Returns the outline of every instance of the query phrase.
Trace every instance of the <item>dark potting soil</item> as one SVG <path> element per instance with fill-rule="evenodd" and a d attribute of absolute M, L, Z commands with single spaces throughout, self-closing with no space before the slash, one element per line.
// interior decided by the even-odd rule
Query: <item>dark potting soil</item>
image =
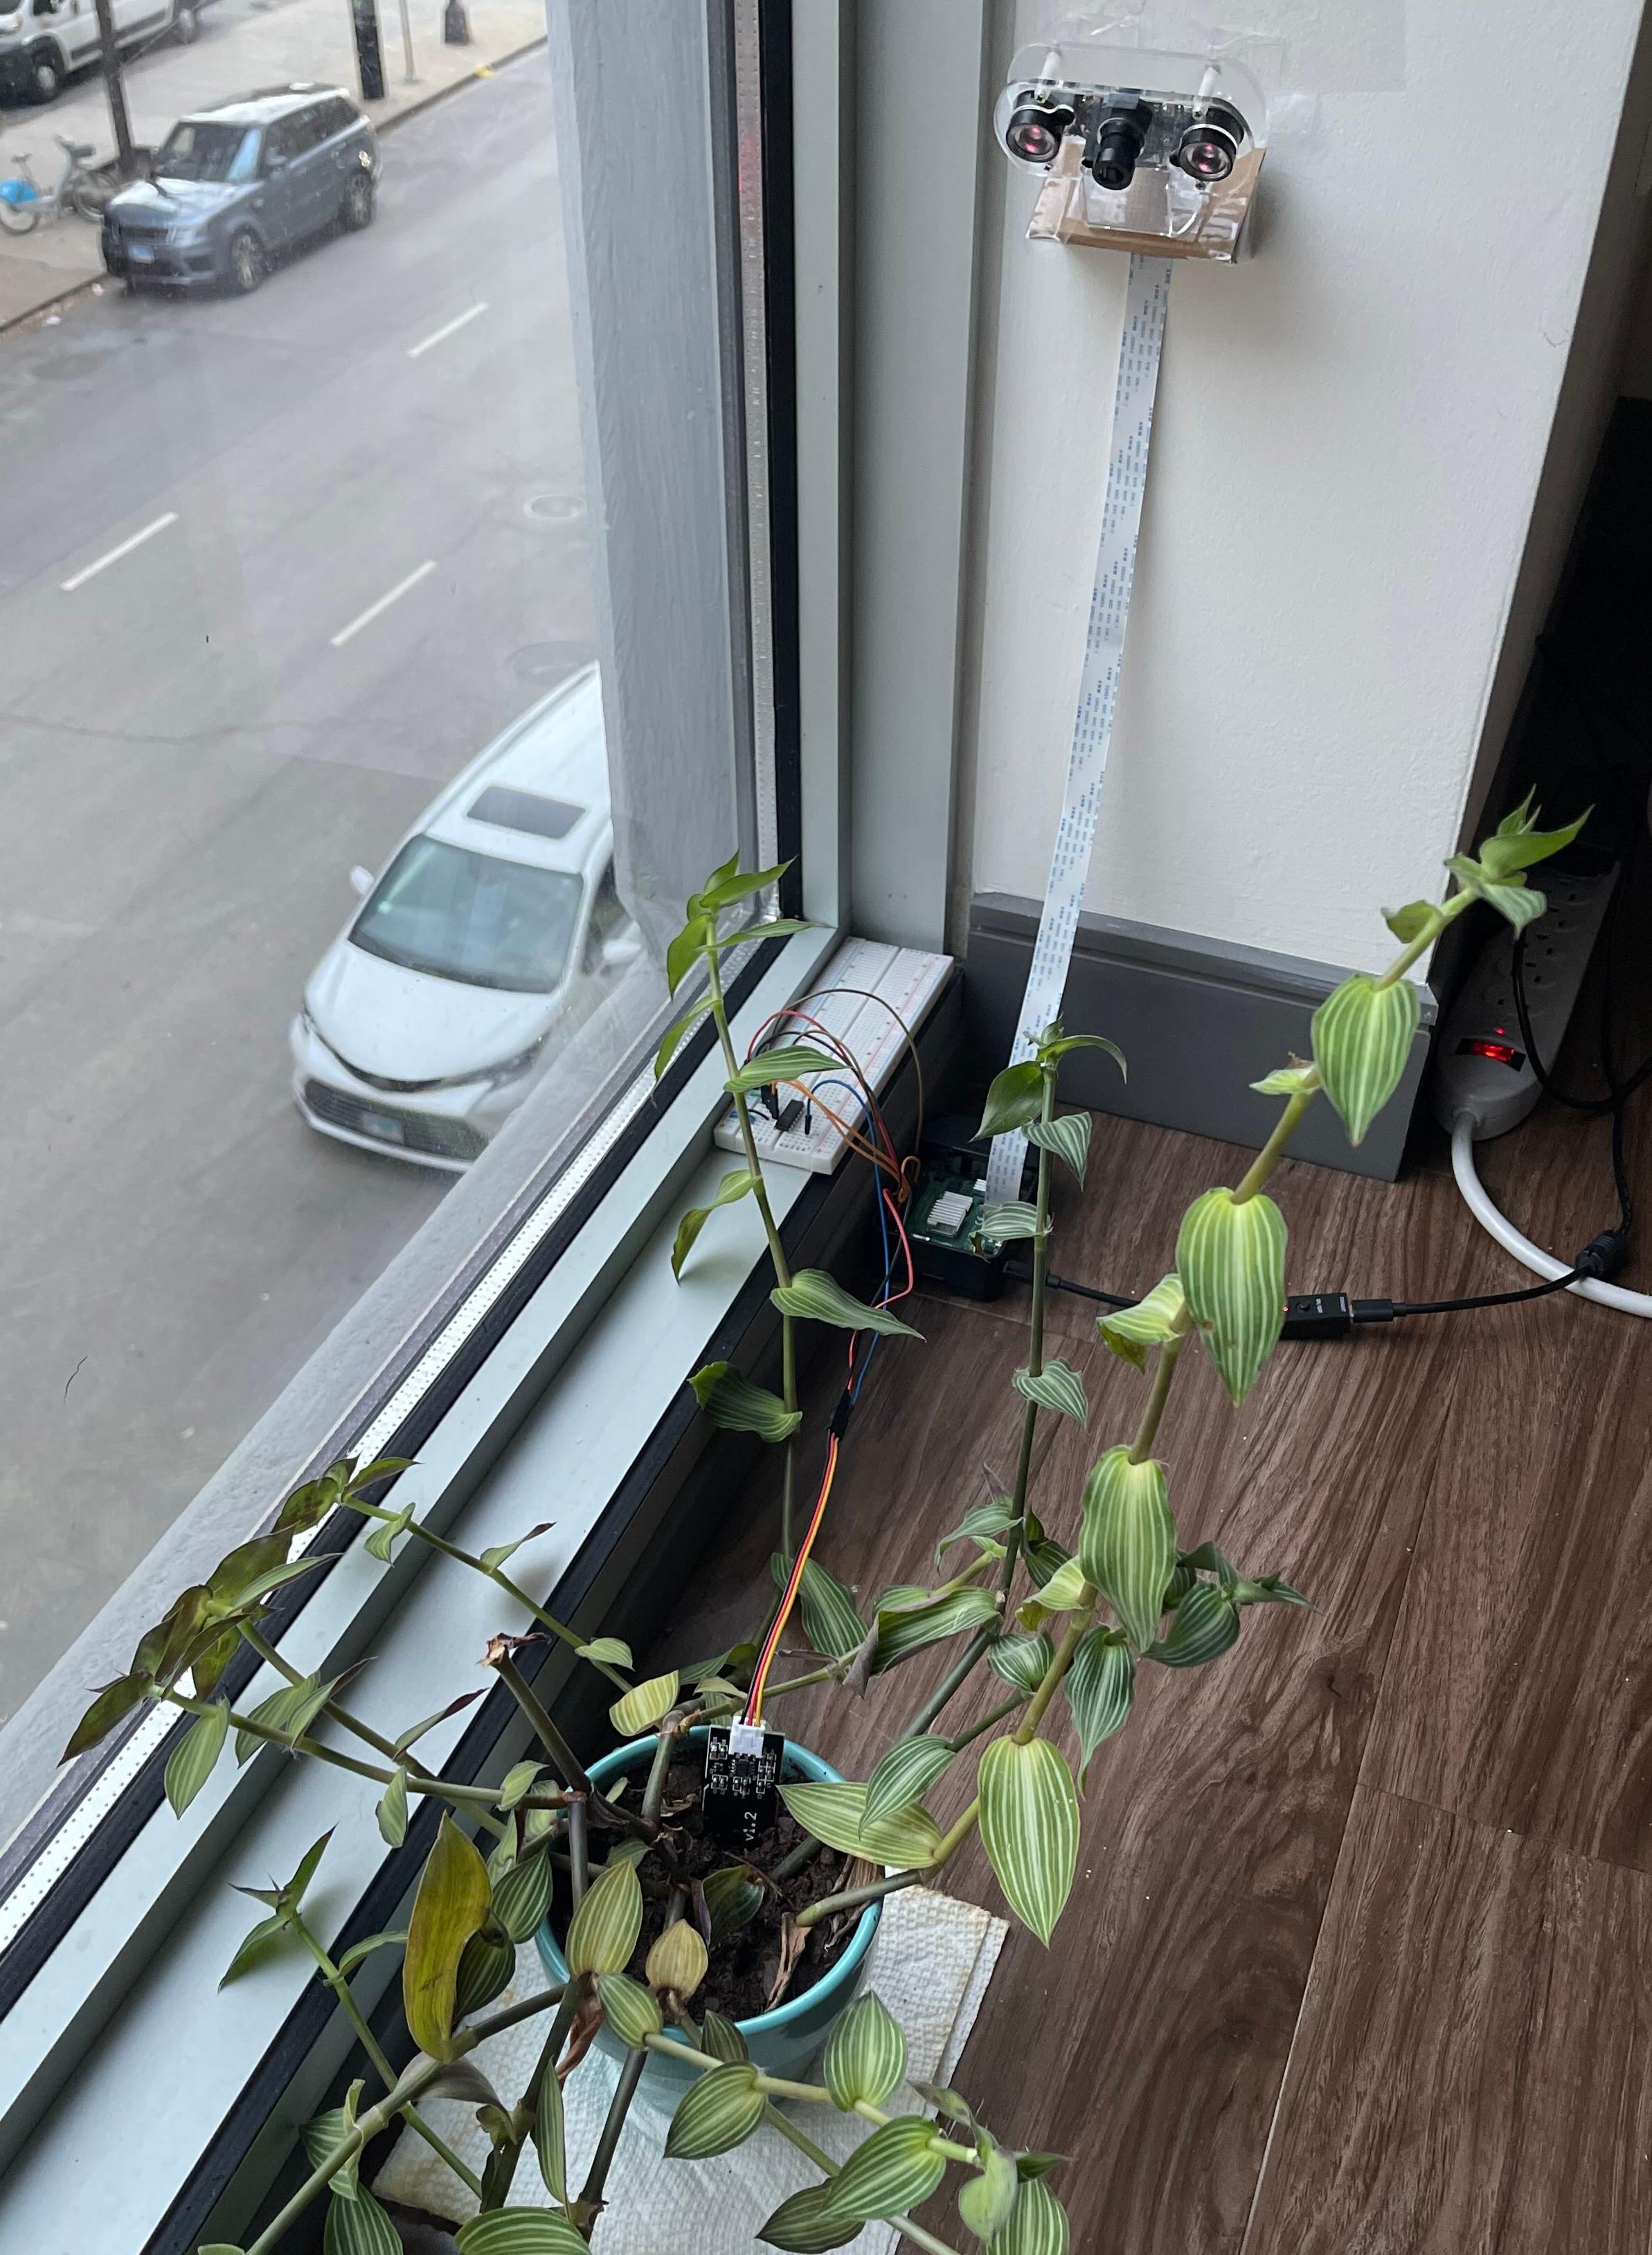
<path fill-rule="evenodd" d="M 707 1978 L 688 2008 L 694 2014 L 711 2009 L 731 2020 L 750 2019 L 768 2010 L 782 1961 L 783 1921 L 808 1905 L 842 1888 L 849 1858 L 822 1846 L 810 1863 L 765 1891 L 763 1904 L 750 1921 L 711 1949 Z M 678 1832 L 688 1879 L 703 1880 L 713 1872 L 742 1860 L 706 1832 L 700 1802 L 704 1764 L 697 1753 L 672 1763 L 661 1814 Z M 805 1929 L 804 1945 L 779 2004 L 805 1994 L 830 1969 L 848 1945 L 862 1914 L 857 1908 Z M 649 1949 L 664 1928 L 674 1884 L 661 1858 L 650 1851 L 637 1865 L 644 1914 L 637 1949 L 627 1970 L 642 1982 Z M 781 1802 L 776 1823 L 760 1836 L 747 1858 L 758 1872 L 770 1874 L 806 1836 Z M 566 1935 L 568 1903 L 561 1877 L 552 1917 L 559 1940 Z"/>

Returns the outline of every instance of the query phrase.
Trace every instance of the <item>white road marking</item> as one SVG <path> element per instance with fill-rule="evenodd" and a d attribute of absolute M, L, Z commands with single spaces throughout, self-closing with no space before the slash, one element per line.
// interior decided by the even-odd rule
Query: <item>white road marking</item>
<path fill-rule="evenodd" d="M 407 356 L 415 359 L 450 336 L 489 309 L 486 301 L 480 301 L 469 309 L 408 350 Z"/>
<path fill-rule="evenodd" d="M 432 558 L 421 565 L 331 638 L 331 646 L 341 648 L 413 587 L 437 569 L 436 562 Z"/>
<path fill-rule="evenodd" d="M 107 567 L 128 554 L 155 535 L 178 521 L 177 511 L 168 511 L 60 584 L 62 592 L 73 592 Z"/>

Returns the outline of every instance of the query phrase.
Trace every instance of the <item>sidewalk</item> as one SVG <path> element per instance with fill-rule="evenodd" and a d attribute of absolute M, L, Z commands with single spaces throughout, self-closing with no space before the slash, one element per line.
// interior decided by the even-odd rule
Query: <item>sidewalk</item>
<path fill-rule="evenodd" d="M 124 79 L 134 137 L 140 144 L 157 145 L 179 115 L 211 101 L 294 80 L 313 80 L 355 91 L 358 83 L 348 0 L 217 0 L 201 9 L 200 39 L 189 47 L 163 42 L 129 63 Z M 448 47 L 440 39 L 441 0 L 409 0 L 417 80 L 407 84 L 399 9 L 395 0 L 378 0 L 388 96 L 362 107 L 380 130 L 471 76 L 545 40 L 545 0 L 466 0 L 474 44 Z M 0 235 L 0 330 L 102 274 L 97 228 L 71 214 L 23 237 Z M 13 172 L 18 153 L 29 152 L 35 177 L 44 185 L 55 176 L 59 154 L 53 136 L 93 144 L 100 162 L 114 151 L 103 81 L 94 67 L 51 104 L 0 110 L 0 178 Z"/>

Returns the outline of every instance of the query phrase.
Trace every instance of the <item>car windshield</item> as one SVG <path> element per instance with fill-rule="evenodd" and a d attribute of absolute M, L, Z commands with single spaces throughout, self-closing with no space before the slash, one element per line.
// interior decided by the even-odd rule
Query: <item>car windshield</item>
<path fill-rule="evenodd" d="M 249 179 L 256 174 L 260 136 L 255 129 L 220 123 L 186 121 L 175 124 L 155 159 L 154 170 L 158 176 L 216 182 Z"/>
<path fill-rule="evenodd" d="M 349 936 L 357 946 L 404 967 L 472 985 L 524 993 L 551 993 L 562 982 L 579 915 L 582 881 L 575 875 L 540 869 L 422 837 L 404 845 L 359 917 Z"/>

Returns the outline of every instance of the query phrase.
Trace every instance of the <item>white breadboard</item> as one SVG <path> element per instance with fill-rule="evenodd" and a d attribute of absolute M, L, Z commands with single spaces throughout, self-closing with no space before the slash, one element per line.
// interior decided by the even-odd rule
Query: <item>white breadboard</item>
<path fill-rule="evenodd" d="M 852 938 L 838 951 L 811 994 L 800 998 L 797 1006 L 837 1037 L 858 1064 L 875 1092 L 882 1092 L 899 1062 L 906 1043 L 901 1022 L 915 1034 L 939 993 L 952 967 L 951 957 Z M 847 1148 L 841 1132 L 818 1106 L 807 1106 L 791 1117 L 797 1091 L 779 1092 L 782 1116 L 789 1121 L 784 1132 L 759 1105 L 750 1108 L 760 1156 L 818 1174 L 833 1172 Z M 846 1071 L 811 1078 L 848 1084 L 825 1088 L 822 1099 L 840 1119 L 860 1129 L 861 1110 L 851 1092 L 853 1078 Z M 812 1029 L 790 1017 L 765 1035 L 765 1045 L 808 1043 L 813 1039 Z M 719 1147 L 737 1154 L 743 1149 L 732 1106 L 714 1132 Z"/>

